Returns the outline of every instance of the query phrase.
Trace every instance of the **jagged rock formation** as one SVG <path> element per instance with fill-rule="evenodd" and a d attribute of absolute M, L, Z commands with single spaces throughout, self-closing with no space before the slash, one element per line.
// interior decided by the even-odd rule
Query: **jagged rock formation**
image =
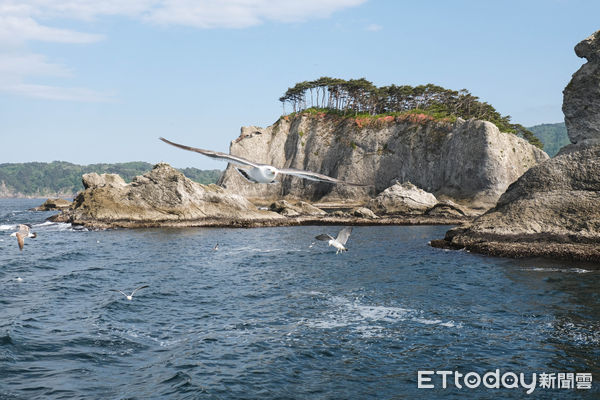
<path fill-rule="evenodd" d="M 517 257 L 542 256 L 572 260 L 591 261 L 600 264 L 600 141 L 600 75 L 597 64 L 599 60 L 599 32 L 577 45 L 576 53 L 587 57 L 589 62 L 578 71 L 565 91 L 564 108 L 569 136 L 574 143 L 554 158 L 532 168 L 507 189 L 499 200 L 497 206 L 476 219 L 468 226 L 456 228 L 448 231 L 444 240 L 432 241 L 432 246 L 441 247 L 462 248 L 493 255 Z"/>
<path fill-rule="evenodd" d="M 130 184 L 126 184 L 117 174 L 84 174 L 83 183 L 86 189 L 78 194 L 70 209 L 54 217 L 53 220 L 99 228 L 114 227 L 186 226 L 203 226 L 210 225 L 233 226 L 243 226 L 254 225 L 262 221 L 266 224 L 284 218 L 278 214 L 266 211 L 260 211 L 251 203 L 242 196 L 225 192 L 224 188 L 214 185 L 202 185 L 192 181 L 166 163 L 159 163 L 148 173 L 135 177 Z"/>
<path fill-rule="evenodd" d="M 565 116 L 565 122 L 571 142 L 579 147 L 589 145 L 600 145 L 600 30 L 593 34 L 575 46 L 576 55 L 588 60 L 573 76 L 563 92 L 563 105 L 562 109 Z"/>
<path fill-rule="evenodd" d="M 427 116 L 385 117 L 378 119 L 345 118 L 324 114 L 299 114 L 292 117 L 284 117 L 268 128 L 251 127 L 243 128 L 240 137 L 231 143 L 230 153 L 274 166 L 298 168 L 319 172 L 347 181 L 374 185 L 370 188 L 364 188 L 307 181 L 294 177 L 284 177 L 281 184 L 261 185 L 247 183 L 231 166 L 226 170 L 219 183 L 230 191 L 254 200 L 278 199 L 283 196 L 311 201 L 361 201 L 365 203 L 372 197 L 397 182 L 410 181 L 438 197 L 448 198 L 484 209 L 491 207 L 508 186 L 530 167 L 548 158 L 544 152 L 515 135 L 501 132 L 492 123 L 475 120 L 458 120 L 454 123 L 433 120 Z"/>
<path fill-rule="evenodd" d="M 381 192 L 376 198 L 372 199 L 367 203 L 367 207 L 377 213 L 388 214 L 413 213 L 422 213 L 439 202 L 434 195 L 419 188 L 409 182 L 397 183 Z"/>

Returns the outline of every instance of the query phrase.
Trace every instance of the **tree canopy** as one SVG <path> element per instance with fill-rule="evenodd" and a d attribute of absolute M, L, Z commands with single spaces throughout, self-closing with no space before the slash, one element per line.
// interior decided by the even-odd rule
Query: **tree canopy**
<path fill-rule="evenodd" d="M 432 84 L 420 85 L 415 87 L 407 85 L 397 86 L 393 84 L 389 86 L 378 87 L 364 78 L 347 80 L 328 77 L 322 77 L 316 80 L 300 82 L 289 88 L 279 100 L 283 103 L 285 114 L 285 106 L 289 103 L 294 113 L 311 108 L 320 108 L 348 114 L 367 114 L 371 115 L 390 114 L 415 110 L 420 110 L 438 117 L 460 117 L 466 119 L 474 118 L 489 121 L 497 125 L 501 131 L 518 134 L 536 146 L 543 148 L 542 142 L 530 131 L 519 124 L 511 123 L 511 117 L 501 115 L 494 107 L 478 98 L 465 89 L 457 91 L 451 90 Z"/>

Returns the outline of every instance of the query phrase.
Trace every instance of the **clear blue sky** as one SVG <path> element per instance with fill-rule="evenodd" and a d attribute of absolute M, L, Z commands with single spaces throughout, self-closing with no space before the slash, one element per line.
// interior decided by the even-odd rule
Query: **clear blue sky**
<path fill-rule="evenodd" d="M 168 162 L 177 167 L 224 168 L 226 164 L 169 147 L 156 139 L 160 136 L 194 146 L 228 152 L 229 142 L 238 136 L 241 125 L 268 126 L 283 113 L 279 97 L 296 82 L 330 75 L 347 79 L 364 77 L 378 85 L 434 83 L 455 90 L 465 88 L 523 125 L 562 122 L 562 91 L 572 75 L 585 62 L 574 54 L 573 46 L 600 28 L 600 0 L 441 1 L 343 0 L 61 0 L 0 0 L 0 163 L 62 160 L 81 164 L 131 161 Z"/>

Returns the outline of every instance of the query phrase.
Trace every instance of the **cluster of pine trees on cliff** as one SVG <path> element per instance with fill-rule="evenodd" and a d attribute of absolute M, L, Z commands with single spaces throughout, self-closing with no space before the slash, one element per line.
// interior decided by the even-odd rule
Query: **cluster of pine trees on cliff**
<path fill-rule="evenodd" d="M 519 124 L 511 123 L 511 117 L 502 115 L 491 105 L 482 101 L 465 89 L 457 91 L 451 90 L 432 84 L 413 86 L 406 85 L 398 86 L 394 85 L 378 87 L 364 78 L 347 80 L 328 77 L 322 77 L 316 80 L 300 82 L 289 88 L 279 100 L 283 103 L 285 114 L 285 105 L 290 104 L 294 113 L 311 108 L 319 108 L 353 115 L 364 114 L 372 115 L 391 114 L 413 111 L 419 111 L 435 117 L 443 118 L 447 117 L 454 118 L 458 117 L 466 119 L 474 118 L 489 121 L 497 125 L 501 131 L 519 134 L 531 143 L 542 148 L 542 142 L 530 131 Z"/>

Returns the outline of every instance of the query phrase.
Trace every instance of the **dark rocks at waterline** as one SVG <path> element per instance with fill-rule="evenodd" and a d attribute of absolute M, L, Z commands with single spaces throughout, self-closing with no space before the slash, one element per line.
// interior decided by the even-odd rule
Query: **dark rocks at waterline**
<path fill-rule="evenodd" d="M 35 211 L 49 211 L 64 210 L 69 208 L 72 204 L 72 202 L 65 199 L 59 198 L 49 198 L 41 205 L 30 210 Z"/>

